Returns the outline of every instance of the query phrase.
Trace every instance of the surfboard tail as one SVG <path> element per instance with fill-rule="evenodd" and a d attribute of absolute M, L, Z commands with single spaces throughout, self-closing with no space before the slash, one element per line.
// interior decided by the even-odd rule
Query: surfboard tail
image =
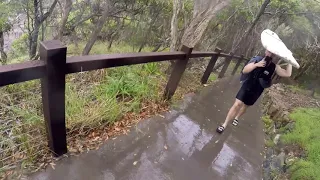
<path fill-rule="evenodd" d="M 289 63 L 294 67 L 298 69 L 300 68 L 300 66 L 299 64 L 293 56 L 292 52 L 290 51 L 276 33 L 268 29 L 265 29 L 261 34 L 261 40 L 263 47 L 269 51 L 285 60 L 288 64 Z"/>

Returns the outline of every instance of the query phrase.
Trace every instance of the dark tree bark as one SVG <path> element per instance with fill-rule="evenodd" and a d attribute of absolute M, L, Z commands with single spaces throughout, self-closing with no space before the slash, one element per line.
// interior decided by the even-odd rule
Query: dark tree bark
<path fill-rule="evenodd" d="M 293 79 L 296 80 L 297 80 L 309 69 L 310 65 L 311 64 L 304 64 L 299 70 L 297 74 L 295 75 Z"/>
<path fill-rule="evenodd" d="M 173 13 L 171 21 L 171 36 L 170 51 L 177 51 L 178 37 L 178 18 L 180 11 L 182 7 L 182 5 L 181 0 L 174 0 L 173 3 Z"/>
<path fill-rule="evenodd" d="M 264 0 L 264 2 L 260 8 L 260 9 L 256 17 L 249 28 L 248 29 L 245 33 L 239 40 L 237 44 L 232 50 L 233 53 L 237 53 L 237 51 L 239 48 L 241 43 L 245 41 L 249 36 L 256 25 L 260 19 L 263 14 L 264 14 L 265 10 L 270 2 L 272 0 Z"/>
<path fill-rule="evenodd" d="M 65 4 L 63 12 L 63 14 L 60 26 L 59 28 L 58 37 L 59 40 L 62 40 L 65 29 L 66 24 L 70 13 L 72 9 L 72 0 L 65 0 Z"/>
<path fill-rule="evenodd" d="M 106 2 L 106 6 L 104 11 L 102 15 L 99 19 L 97 24 L 90 37 L 84 49 L 83 50 L 82 55 L 87 55 L 89 54 L 101 31 L 109 15 L 110 8 L 109 7 L 109 2 Z"/>
<path fill-rule="evenodd" d="M 52 13 L 56 5 L 58 0 L 54 0 L 54 1 L 50 7 L 50 9 L 45 14 L 41 15 L 40 7 L 40 3 L 39 0 L 33 0 L 34 10 L 34 18 L 32 23 L 33 25 L 33 31 L 29 31 L 29 56 L 32 60 L 36 56 L 38 41 L 39 35 L 39 31 L 41 26 L 44 22 Z"/>
<path fill-rule="evenodd" d="M 0 31 L 0 59 L 2 64 L 6 64 L 7 62 L 7 55 L 4 50 L 4 32 L 2 31 Z"/>
<path fill-rule="evenodd" d="M 152 51 L 152 52 L 156 52 L 161 48 L 162 44 L 160 42 Z"/>

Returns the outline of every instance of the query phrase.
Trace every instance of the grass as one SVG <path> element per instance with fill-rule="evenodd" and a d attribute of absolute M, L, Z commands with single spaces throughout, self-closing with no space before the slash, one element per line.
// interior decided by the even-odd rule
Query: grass
<path fill-rule="evenodd" d="M 307 87 L 300 85 L 302 86 L 294 85 L 288 85 L 289 89 L 290 89 L 294 92 L 299 93 L 301 93 L 305 95 L 309 95 L 311 94 L 311 90 L 308 90 Z M 320 98 L 320 94 L 319 90 L 316 90 L 315 95 L 314 93 L 314 97 L 318 99 Z"/>
<path fill-rule="evenodd" d="M 210 83 L 214 82 L 218 79 L 218 75 L 214 73 L 211 73 L 208 79 L 208 83 Z"/>
<path fill-rule="evenodd" d="M 289 85 L 286 87 L 290 87 L 288 88 L 290 89 L 294 92 L 299 93 L 306 94 L 306 90 L 307 91 L 304 87 L 295 85 Z"/>
<path fill-rule="evenodd" d="M 293 164 L 294 165 L 290 168 L 291 176 L 291 180 L 310 179 L 320 179 L 320 170 L 319 172 L 320 166 L 320 109 L 298 109 L 291 114 L 291 118 L 296 121 L 295 127 L 292 132 L 285 134 L 282 139 L 286 144 L 295 144 L 303 148 L 306 152 L 307 158 L 299 160 Z"/>
<path fill-rule="evenodd" d="M 150 63 L 150 64 L 131 66 L 124 67 L 108 70 L 102 70 L 103 73 L 99 75 L 102 79 L 100 81 L 87 84 L 85 90 L 80 91 L 77 89 L 82 89 L 82 83 L 78 84 L 71 81 L 67 85 L 66 95 L 67 99 L 66 109 L 67 119 L 67 126 L 70 128 L 82 126 L 89 126 L 93 124 L 108 122 L 106 123 L 113 123 L 123 115 L 128 112 L 140 112 L 142 102 L 149 101 L 155 101 L 159 100 L 160 86 L 159 81 L 165 77 L 160 71 L 159 64 Z M 90 72 L 85 75 L 89 77 L 92 75 L 97 76 Z"/>
<path fill-rule="evenodd" d="M 268 132 L 272 127 L 273 129 L 273 120 L 268 116 L 263 116 L 262 119 L 263 123 L 264 121 L 265 128 Z"/>
<path fill-rule="evenodd" d="M 116 53 L 120 53 L 137 52 L 137 49 L 135 49 L 131 46 L 127 44 L 123 43 L 114 44 L 109 50 L 108 48 L 108 44 L 107 42 L 97 41 L 90 51 L 90 54 L 94 55 L 95 54 L 101 54 Z M 86 45 L 85 42 L 80 42 L 76 44 L 73 44 L 75 43 L 67 45 L 68 55 L 81 55 L 82 51 Z M 148 46 L 144 48 L 143 47 L 142 52 L 150 52 L 154 49 L 152 47 L 148 47 Z"/>
<path fill-rule="evenodd" d="M 270 139 L 271 140 L 267 140 L 265 143 L 266 147 L 274 147 L 275 145 L 275 143 Z"/>

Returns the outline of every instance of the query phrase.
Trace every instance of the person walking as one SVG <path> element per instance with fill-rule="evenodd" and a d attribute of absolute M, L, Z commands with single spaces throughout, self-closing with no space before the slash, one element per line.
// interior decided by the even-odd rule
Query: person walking
<path fill-rule="evenodd" d="M 240 80 L 242 85 L 236 96 L 236 99 L 233 105 L 229 111 L 225 120 L 224 123 L 217 128 L 217 132 L 221 133 L 225 130 L 227 126 L 231 121 L 234 126 L 237 126 L 239 122 L 239 118 L 246 112 L 247 108 L 255 104 L 257 100 L 261 95 L 263 93 L 264 89 L 270 87 L 272 83 L 272 77 L 274 73 L 281 77 L 290 77 L 292 73 L 292 65 L 290 64 L 287 65 L 286 69 L 281 68 L 280 66 L 274 63 L 274 54 L 267 50 L 266 50 L 264 56 L 257 56 L 251 59 L 248 63 L 243 69 L 242 74 Z"/>

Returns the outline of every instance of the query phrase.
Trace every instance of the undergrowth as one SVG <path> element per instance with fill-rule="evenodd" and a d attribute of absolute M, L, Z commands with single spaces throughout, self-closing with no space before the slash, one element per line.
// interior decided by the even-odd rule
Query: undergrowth
<path fill-rule="evenodd" d="M 111 47 L 110 49 L 106 48 L 108 47 L 108 43 L 107 42 L 97 41 L 90 51 L 90 54 L 95 55 L 93 54 L 98 54 L 117 53 L 123 53 L 132 52 L 136 52 L 138 51 L 131 46 L 125 43 L 120 43 Z M 67 46 L 68 50 L 68 55 L 81 55 L 82 51 L 84 48 L 86 44 L 85 42 L 80 42 L 76 44 L 74 43 L 70 44 Z M 147 47 L 149 46 L 142 48 L 142 52 L 150 52 L 154 49 L 151 47 Z"/>
<path fill-rule="evenodd" d="M 290 115 L 291 119 L 295 120 L 295 127 L 292 132 L 285 134 L 282 139 L 286 144 L 295 144 L 303 148 L 306 152 L 306 159 L 301 159 L 294 163 L 290 170 L 292 180 L 308 179 L 312 179 L 316 180 L 320 179 L 320 170 L 319 172 L 320 166 L 320 109 L 298 109 Z"/>

